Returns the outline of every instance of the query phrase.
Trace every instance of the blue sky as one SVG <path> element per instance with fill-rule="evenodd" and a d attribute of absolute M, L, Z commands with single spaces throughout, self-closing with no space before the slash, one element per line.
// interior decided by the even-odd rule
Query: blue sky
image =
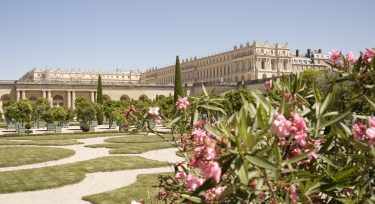
<path fill-rule="evenodd" d="M 192 0 L 188 1 L 176 0 L 136 0 L 130 1 L 120 0 L 0 0 L 0 80 L 18 79 L 28 70 L 34 67 L 55 67 L 65 69 L 77 68 L 90 70 L 95 69 L 109 70 L 120 69 L 136 69 L 143 70 L 150 67 L 174 64 L 176 54 L 182 58 L 205 55 L 232 48 L 236 44 L 250 42 L 254 40 L 284 43 L 288 42 L 293 51 L 297 49 L 304 50 L 308 48 L 316 49 L 321 48 L 327 52 L 334 48 L 357 53 L 366 47 L 375 47 L 375 0 L 360 0 L 356 1 L 346 0 L 286 0 L 282 1 L 256 0 Z"/>

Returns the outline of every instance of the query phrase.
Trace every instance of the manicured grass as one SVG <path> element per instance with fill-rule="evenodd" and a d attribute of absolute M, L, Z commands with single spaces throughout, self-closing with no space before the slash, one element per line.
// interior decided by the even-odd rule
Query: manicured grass
<path fill-rule="evenodd" d="M 103 141 L 110 143 L 151 143 L 164 142 L 166 141 L 162 138 L 156 135 L 128 135 L 130 136 L 122 137 L 110 138 Z M 163 135 L 164 138 L 168 140 L 172 140 L 172 135 Z"/>
<path fill-rule="evenodd" d="M 22 141 L 18 141 L 6 140 L 0 139 L 0 146 L 3 145 L 30 145 L 49 146 L 65 146 L 69 145 L 82 144 L 76 140 L 72 139 L 56 140 L 36 140 L 26 141 L 28 140 Z"/>
<path fill-rule="evenodd" d="M 166 163 L 147 159 L 140 157 L 118 156 L 107 157 L 95 158 L 95 159 L 68 164 L 42 168 L 21 170 L 16 171 L 0 172 L 0 193 L 4 193 L 24 191 L 40 190 L 43 189 L 54 188 L 70 184 L 76 183 L 84 179 L 86 173 L 122 170 L 135 169 L 159 167 L 166 166 Z"/>
<path fill-rule="evenodd" d="M 158 174 L 146 174 L 144 175 L 139 175 L 136 182 L 128 186 L 114 190 L 102 193 L 87 196 L 83 197 L 83 200 L 88 201 L 94 204 L 129 204 L 132 200 L 139 201 L 140 199 L 144 199 L 145 203 L 151 203 L 158 190 L 157 185 L 159 184 L 158 179 Z M 163 173 L 162 175 L 172 175 L 172 173 Z"/>
<path fill-rule="evenodd" d="M 0 167 L 20 166 L 21 165 L 37 163 L 65 158 L 74 155 L 75 151 L 71 150 L 59 148 L 41 147 L 0 147 Z"/>
<path fill-rule="evenodd" d="M 88 145 L 84 147 L 101 148 L 110 148 L 109 153 L 112 154 L 138 154 L 153 150 L 169 148 L 175 147 L 173 145 L 165 142 L 161 142 L 159 143 L 104 143 L 102 144 Z"/>

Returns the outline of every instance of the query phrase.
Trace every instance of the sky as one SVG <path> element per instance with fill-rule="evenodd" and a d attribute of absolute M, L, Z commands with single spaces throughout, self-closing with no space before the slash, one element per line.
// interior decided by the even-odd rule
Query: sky
<path fill-rule="evenodd" d="M 199 57 L 231 49 L 236 45 L 257 40 L 261 42 L 278 43 L 283 44 L 288 41 L 291 50 L 321 49 L 325 52 L 335 49 L 350 51 L 358 55 L 359 51 L 367 47 L 375 47 L 375 0 L 367 0 L 251 0 L 132 0 L 0 0 L 0 80 L 16 80 L 33 67 L 42 68 L 49 67 L 53 68 L 109 71 L 118 69 L 142 71 L 152 67 L 161 67 L 173 64 L 177 54 L 182 58 Z"/>

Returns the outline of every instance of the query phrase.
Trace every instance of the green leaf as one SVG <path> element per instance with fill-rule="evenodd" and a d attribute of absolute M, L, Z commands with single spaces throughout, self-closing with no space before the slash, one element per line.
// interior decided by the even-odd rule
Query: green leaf
<path fill-rule="evenodd" d="M 204 127 L 206 128 L 205 129 L 213 135 L 218 138 L 220 138 L 222 134 L 222 132 L 217 128 L 215 128 L 209 125 L 208 125 Z"/>
<path fill-rule="evenodd" d="M 209 96 L 208 95 L 207 91 L 204 85 L 202 83 L 202 89 L 205 96 Z"/>
<path fill-rule="evenodd" d="M 351 114 L 351 109 L 348 109 L 348 110 L 336 117 L 330 120 L 325 122 L 326 123 L 321 124 L 318 129 L 320 129 L 335 123 L 342 120 L 347 117 L 347 116 Z"/>
<path fill-rule="evenodd" d="M 336 180 L 339 181 L 343 180 L 350 176 L 354 171 L 358 169 L 358 167 L 356 166 L 353 167 L 348 169 L 337 174 L 335 177 Z"/>
<path fill-rule="evenodd" d="M 348 127 L 343 123 L 341 122 L 339 123 L 340 125 L 345 131 L 349 136 L 350 134 L 351 136 L 352 132 L 349 127 Z"/>
<path fill-rule="evenodd" d="M 258 156 L 254 156 L 248 155 L 244 157 L 251 163 L 256 166 L 257 166 L 267 169 L 276 170 L 277 168 L 276 166 L 266 159 Z"/>
<path fill-rule="evenodd" d="M 245 184 L 243 185 L 248 185 L 249 180 L 248 177 L 248 173 L 246 165 L 243 160 L 242 158 L 238 158 L 236 164 L 236 170 L 235 170 L 237 174 L 240 179 L 241 183 Z"/>
<path fill-rule="evenodd" d="M 194 124 L 196 124 L 198 122 L 199 118 L 199 113 L 197 109 L 196 108 L 194 115 L 193 125 Z"/>
<path fill-rule="evenodd" d="M 323 114 L 332 100 L 332 93 L 331 93 L 327 94 L 327 95 L 322 104 L 320 107 L 319 116 Z"/>
<path fill-rule="evenodd" d="M 375 108 L 375 102 L 370 99 L 369 97 L 365 96 L 364 96 L 366 100 L 367 100 L 369 104 Z M 374 61 L 375 61 L 375 60 L 374 59 Z"/>
<path fill-rule="evenodd" d="M 224 114 L 225 116 L 226 114 L 226 113 L 222 108 L 214 107 L 216 106 L 206 105 L 199 105 L 198 107 L 204 108 L 210 110 L 214 111 L 218 111 Z"/>
<path fill-rule="evenodd" d="M 189 200 L 195 203 L 201 203 L 202 202 L 201 198 L 194 196 L 193 196 L 186 194 L 181 194 L 181 197 Z"/>
<path fill-rule="evenodd" d="M 273 110 L 273 108 L 266 99 L 263 95 L 257 92 L 251 91 L 253 92 L 251 92 L 254 97 L 255 97 L 256 101 L 258 101 L 268 113 L 272 110 Z"/>
<path fill-rule="evenodd" d="M 304 159 L 308 158 L 308 156 L 312 151 L 312 150 L 310 151 L 305 153 L 291 159 L 286 160 L 282 162 L 282 166 L 288 165 L 293 163 L 298 162 Z"/>
<path fill-rule="evenodd" d="M 169 124 L 168 122 L 168 126 L 171 126 L 178 122 L 182 117 L 183 116 L 181 116 L 174 118 Z"/>
<path fill-rule="evenodd" d="M 322 154 L 317 154 L 319 158 L 326 162 L 328 164 L 337 168 L 339 167 L 334 164 L 333 163 L 329 158 Z"/>

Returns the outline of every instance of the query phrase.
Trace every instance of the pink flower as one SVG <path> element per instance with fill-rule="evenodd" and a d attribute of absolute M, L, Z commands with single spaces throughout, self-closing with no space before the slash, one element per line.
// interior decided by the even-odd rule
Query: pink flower
<path fill-rule="evenodd" d="M 283 96 L 285 99 L 289 99 L 291 96 L 292 95 L 288 92 L 284 92 Z"/>
<path fill-rule="evenodd" d="M 221 168 L 220 168 L 218 163 L 216 162 L 211 161 L 209 162 L 204 162 L 200 163 L 199 167 L 201 171 L 203 176 L 208 177 L 212 177 L 215 181 L 217 183 L 221 182 L 220 181 L 221 172 Z"/>
<path fill-rule="evenodd" d="M 188 191 L 194 191 L 198 188 L 204 183 L 204 179 L 198 177 L 192 174 L 189 174 L 186 179 L 187 184 L 188 188 Z"/>
<path fill-rule="evenodd" d="M 206 131 L 199 129 L 195 128 L 193 132 L 192 133 L 192 134 L 198 141 L 203 142 L 207 136 L 206 133 Z"/>
<path fill-rule="evenodd" d="M 303 117 L 301 116 L 296 112 L 292 112 L 291 114 L 293 117 L 293 126 L 297 128 L 297 131 L 302 131 L 307 132 L 307 129 L 305 121 Z"/>
<path fill-rule="evenodd" d="M 289 198 L 291 199 L 292 203 L 297 203 L 298 197 L 297 191 L 296 187 L 292 184 L 290 187 L 290 193 Z"/>
<path fill-rule="evenodd" d="M 363 124 L 361 123 L 357 123 L 352 125 L 352 134 L 354 138 L 357 142 L 360 142 L 364 140 L 366 138 L 363 138 L 363 134 L 364 134 L 366 130 L 366 126 Z"/>
<path fill-rule="evenodd" d="M 318 158 L 317 151 L 318 153 L 318 148 L 315 148 L 313 151 L 308 154 L 308 159 L 311 160 L 313 159 L 311 158 L 313 158 L 317 160 Z"/>
<path fill-rule="evenodd" d="M 364 61 L 366 64 L 371 62 L 375 56 L 375 50 L 371 48 L 366 48 L 366 51 L 364 55 Z"/>
<path fill-rule="evenodd" d="M 334 62 L 334 64 L 337 64 L 341 59 L 341 52 L 336 49 L 335 49 L 330 52 L 329 53 L 330 60 Z"/>
<path fill-rule="evenodd" d="M 184 180 L 187 176 L 185 172 L 180 172 L 180 171 L 176 173 L 175 178 L 177 179 Z"/>
<path fill-rule="evenodd" d="M 371 147 L 375 142 L 375 127 L 369 127 L 371 128 L 367 128 L 366 133 L 366 135 L 368 139 L 368 145 Z"/>
<path fill-rule="evenodd" d="M 148 112 L 149 114 L 158 116 L 159 114 L 159 109 L 161 108 L 157 107 L 151 107 L 149 111 Z"/>
<path fill-rule="evenodd" d="M 307 133 L 306 133 L 302 131 L 298 131 L 295 135 L 294 138 L 297 143 L 301 146 L 304 147 L 306 145 Z"/>
<path fill-rule="evenodd" d="M 213 188 L 206 191 L 203 195 L 204 196 L 206 201 L 211 201 L 218 197 L 225 191 L 226 187 L 225 186 L 223 187 Z"/>
<path fill-rule="evenodd" d="M 353 52 L 348 52 L 346 55 L 346 57 L 348 61 L 351 65 L 355 64 L 355 63 L 357 59 L 352 53 Z"/>
<path fill-rule="evenodd" d="M 290 135 L 292 124 L 292 122 L 288 120 L 286 120 L 284 116 L 278 113 L 275 113 L 274 118 L 273 125 L 272 123 L 271 129 L 271 133 L 275 134 L 276 135 L 281 138 L 286 136 Z"/>
<path fill-rule="evenodd" d="M 194 125 L 195 128 L 198 129 L 203 129 L 204 127 L 208 122 L 204 120 L 198 120 Z"/>
<path fill-rule="evenodd" d="M 370 118 L 368 119 L 370 127 L 375 127 L 375 117 Z"/>
<path fill-rule="evenodd" d="M 293 158 L 297 156 L 301 155 L 302 151 L 300 148 L 294 147 L 289 153 L 288 158 Z"/>
<path fill-rule="evenodd" d="M 176 167 L 178 167 L 185 163 L 185 161 L 183 160 L 178 162 L 177 162 L 173 165 Z"/>
<path fill-rule="evenodd" d="M 266 81 L 264 85 L 267 90 L 271 89 L 273 87 L 273 83 L 272 80 L 268 80 L 270 81 Z"/>
<path fill-rule="evenodd" d="M 205 154 L 204 156 L 205 160 L 211 160 L 215 159 L 216 155 L 216 149 L 214 148 L 206 148 Z"/>
<path fill-rule="evenodd" d="M 177 105 L 178 109 L 185 109 L 189 106 L 189 102 L 187 98 L 188 97 L 183 97 L 185 98 L 179 99 L 176 103 L 176 107 Z"/>

